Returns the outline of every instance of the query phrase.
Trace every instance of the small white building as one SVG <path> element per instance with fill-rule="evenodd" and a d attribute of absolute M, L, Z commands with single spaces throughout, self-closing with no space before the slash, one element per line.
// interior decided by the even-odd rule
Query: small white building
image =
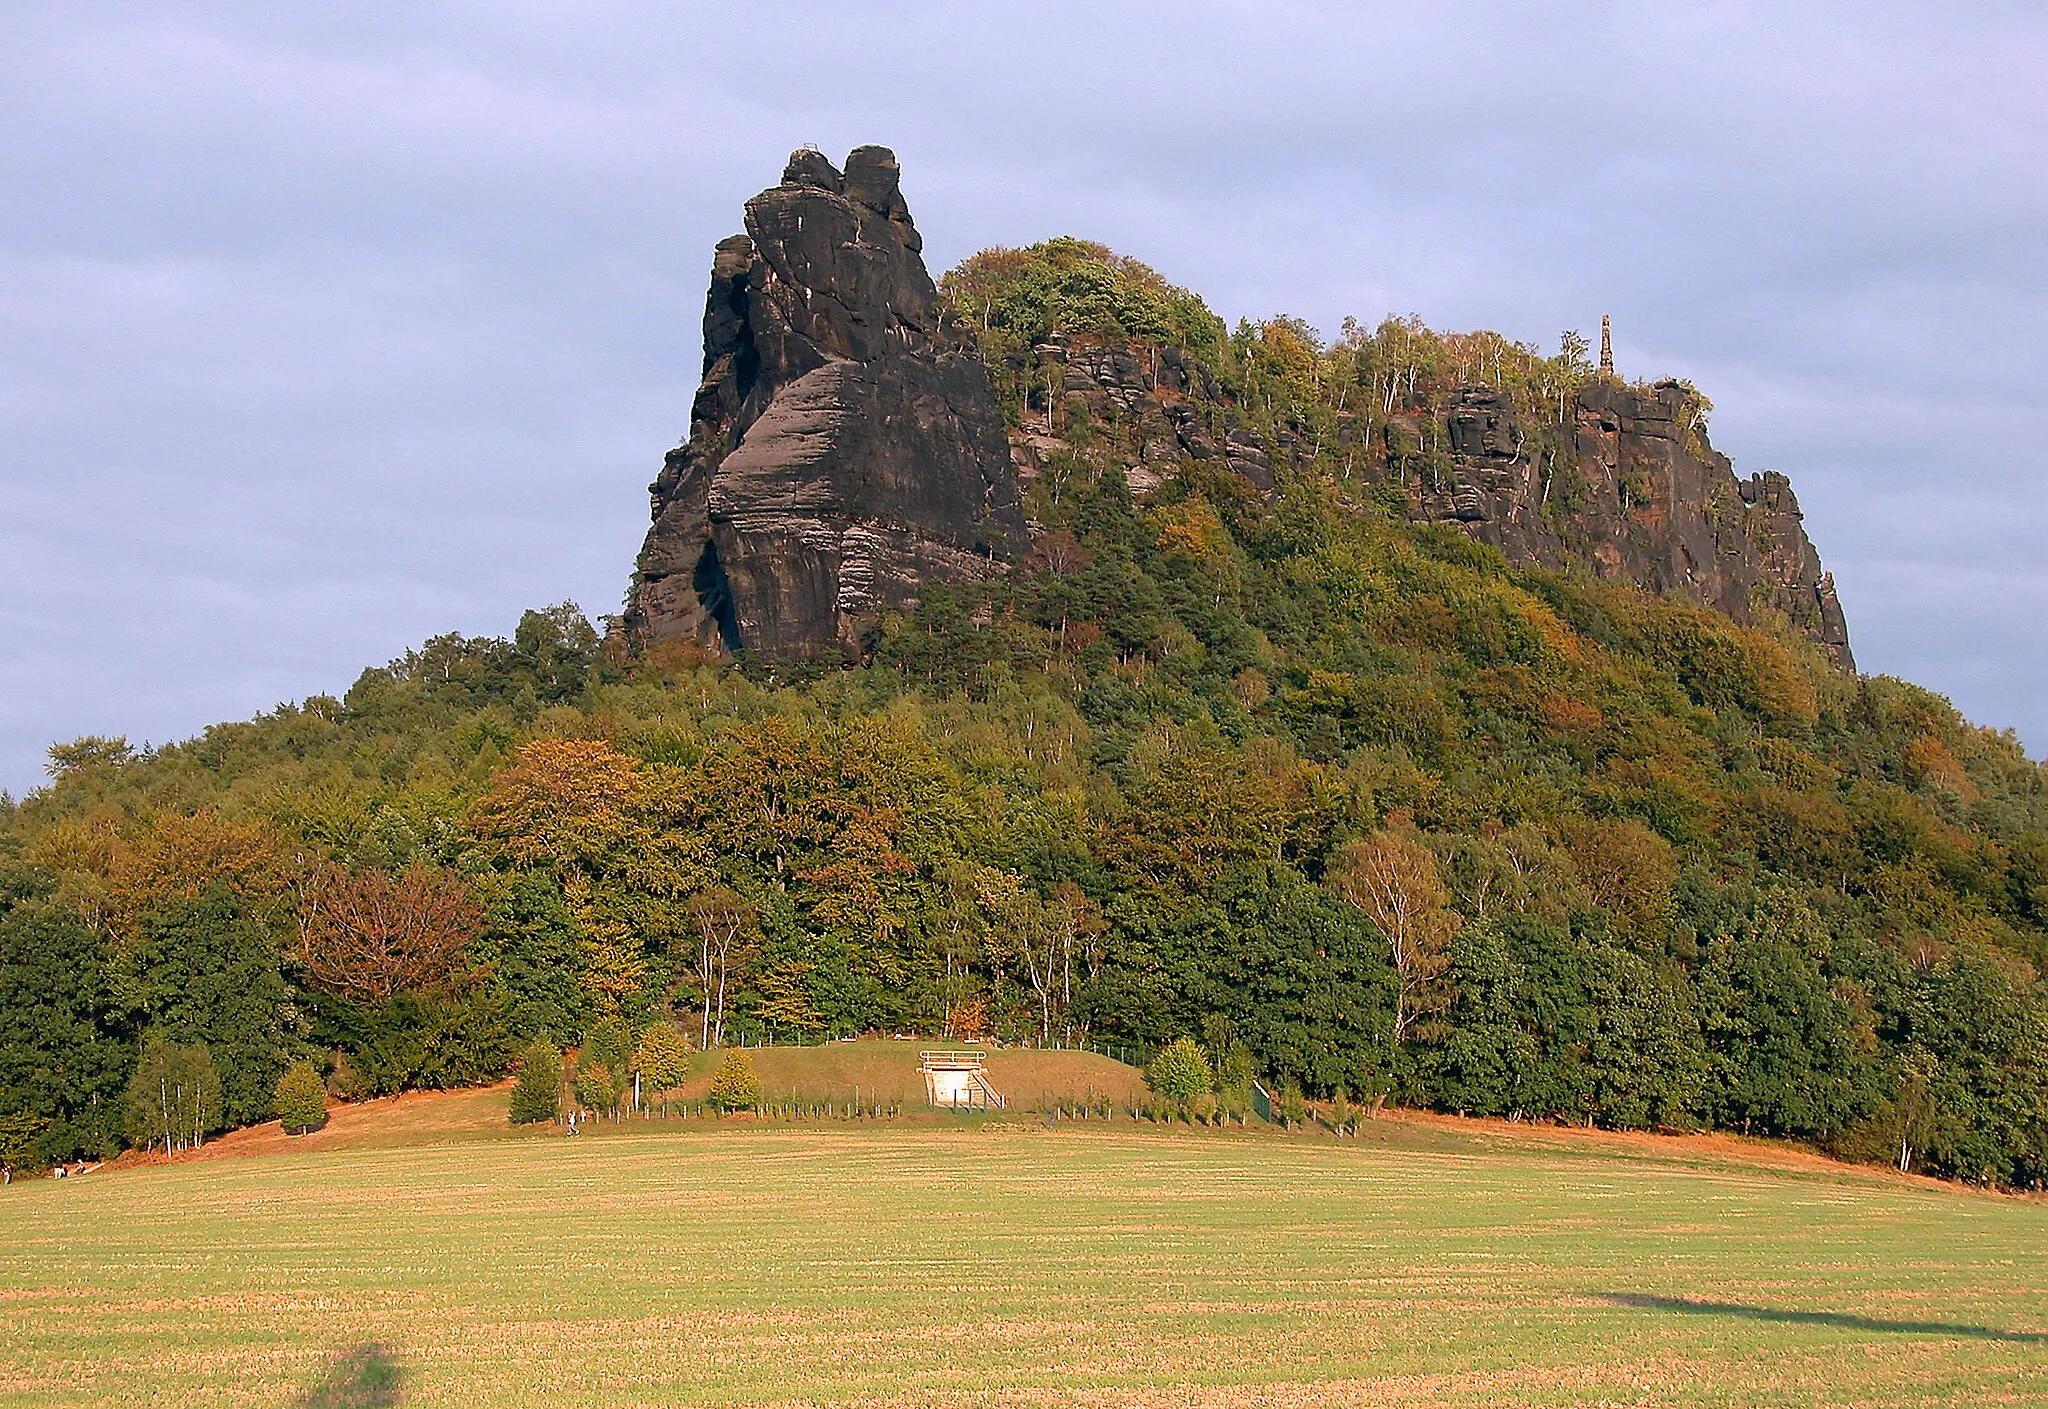
<path fill-rule="evenodd" d="M 984 1053 L 977 1051 L 922 1051 L 920 1057 L 930 1102 L 934 1107 L 950 1109 L 1001 1109 L 1007 1102 L 989 1083 L 984 1067 Z"/>

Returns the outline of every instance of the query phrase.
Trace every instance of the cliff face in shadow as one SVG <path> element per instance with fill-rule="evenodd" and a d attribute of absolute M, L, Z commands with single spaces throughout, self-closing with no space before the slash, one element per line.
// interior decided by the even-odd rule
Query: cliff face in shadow
<path fill-rule="evenodd" d="M 779 184 L 746 202 L 745 234 L 728 238 L 716 250 L 705 318 L 705 360 L 688 442 L 671 453 L 652 488 L 654 520 L 638 563 L 623 625 L 637 643 L 689 641 L 714 654 L 746 651 L 780 661 L 857 654 L 863 629 L 883 610 L 911 607 L 926 581 L 984 578 L 1025 548 L 1027 538 L 994 390 L 969 338 L 944 316 L 900 188 L 898 164 L 887 149 L 863 146 L 850 155 L 843 173 L 816 152 L 797 152 Z"/>

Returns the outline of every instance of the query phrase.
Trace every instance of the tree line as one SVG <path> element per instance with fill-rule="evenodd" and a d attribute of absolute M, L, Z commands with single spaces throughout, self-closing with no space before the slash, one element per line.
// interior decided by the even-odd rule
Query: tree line
<path fill-rule="evenodd" d="M 1414 327 L 1330 347 L 1279 323 L 1194 347 L 1249 424 L 1292 404 L 1312 453 L 1276 458 L 1278 488 L 1262 494 L 1215 462 L 1188 462 L 1143 500 L 1130 493 L 1122 428 L 1101 424 L 1058 476 L 1028 486 L 1039 547 L 1004 581 L 930 590 L 916 610 L 878 623 L 859 662 L 827 668 L 628 654 L 568 606 L 527 613 L 510 640 L 443 637 L 363 675 L 342 698 L 317 697 L 153 751 L 92 738 L 53 749 L 51 785 L 0 814 L 0 1129 L 19 1161 L 56 1159 L 268 1118 L 295 1063 L 347 1098 L 496 1079 L 538 1048 L 579 1047 L 616 1084 L 653 1032 L 686 1048 L 887 1030 L 1026 1041 L 1199 1039 L 1276 1090 L 1623 1128 L 1722 1128 L 1805 1140 L 1843 1155 L 2003 1185 L 2037 1186 L 2048 1172 L 2048 786 L 2017 744 L 1904 681 L 1841 677 L 1788 622 L 1749 625 L 1576 572 L 1519 570 L 1453 528 L 1421 527 L 1346 488 L 1341 437 L 1315 442 L 1317 421 L 1392 378 Z M 1153 320 L 1152 336 L 1187 336 L 1189 309 L 1139 265 L 1007 289 L 1024 256 L 980 270 L 990 329 L 1007 317 Z M 1507 378 L 1513 348 L 1433 337 L 1438 351 Z M 1094 299 L 1105 277 L 1145 282 L 1153 302 Z M 145 1073 L 157 1082 L 156 1116 L 132 1122 Z"/>

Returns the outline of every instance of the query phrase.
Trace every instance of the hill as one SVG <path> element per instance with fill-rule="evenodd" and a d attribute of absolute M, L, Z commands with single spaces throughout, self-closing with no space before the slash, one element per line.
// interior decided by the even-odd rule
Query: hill
<path fill-rule="evenodd" d="M 673 1020 L 698 1044 L 889 1032 L 1158 1044 L 1195 1036 L 1218 1066 L 1305 1091 L 1530 1120 L 1785 1135 L 1849 1157 L 2008 1186 L 2048 1179 L 2048 778 L 2016 745 L 1906 681 L 1856 676 L 1785 485 L 1737 479 L 1704 441 L 1704 400 L 1681 385 L 1625 387 L 1568 347 L 1551 360 L 1490 334 L 1445 335 L 1402 321 L 1325 344 L 1288 318 L 1225 331 L 1198 299 L 1140 264 L 1080 240 L 977 255 L 926 297 L 901 260 L 913 234 L 877 158 L 861 179 L 876 275 L 915 371 L 846 326 L 831 386 L 930 410 L 932 377 L 985 377 L 1031 542 L 976 556 L 944 504 L 901 548 L 925 566 L 895 595 L 849 598 L 839 549 L 830 593 L 787 596 L 764 567 L 755 604 L 827 602 L 831 617 L 780 618 L 804 649 L 729 652 L 714 599 L 673 597 L 680 629 L 599 632 L 571 605 L 526 613 L 509 640 L 440 637 L 326 695 L 153 751 L 87 738 L 52 749 L 53 783 L 0 817 L 0 1134 L 26 1163 L 153 1138 L 150 1071 L 187 1073 L 195 1129 L 262 1121 L 287 1063 L 314 1061 L 341 1098 L 495 1081 L 533 1039 L 571 1048 L 608 1023 L 624 1060 L 653 1023 Z M 699 556 L 720 539 L 718 469 L 686 446 L 665 489 Z M 893 441 L 848 431 L 856 401 L 818 405 L 822 494 Z M 735 417 L 775 402 L 724 329 Z M 806 492 L 841 538 L 867 520 Z M 947 464 L 1007 502 L 984 459 Z M 1704 497 L 1677 528 L 1675 485 Z M 768 538 L 812 532 L 789 514 Z"/>

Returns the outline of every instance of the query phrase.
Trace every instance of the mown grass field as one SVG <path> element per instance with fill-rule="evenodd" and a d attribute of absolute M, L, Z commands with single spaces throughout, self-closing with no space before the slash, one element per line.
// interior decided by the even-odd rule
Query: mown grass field
<path fill-rule="evenodd" d="M 2048 1403 L 2048 1206 L 1848 1171 L 1745 1163 L 1685 1147 L 1384 1120 L 1359 1139 L 1109 1125 L 848 1123 L 785 1127 L 709 1122 L 614 1127 L 573 1139 L 492 1125 L 504 1092 L 450 1096 L 439 1134 L 419 1102 L 390 1107 L 415 1144 L 379 1143 L 371 1120 L 350 1144 L 24 1183 L 0 1192 L 0 1399 L 9 1404 L 381 1405 L 877 1404 L 1122 1406 L 2033 1404 Z"/>

